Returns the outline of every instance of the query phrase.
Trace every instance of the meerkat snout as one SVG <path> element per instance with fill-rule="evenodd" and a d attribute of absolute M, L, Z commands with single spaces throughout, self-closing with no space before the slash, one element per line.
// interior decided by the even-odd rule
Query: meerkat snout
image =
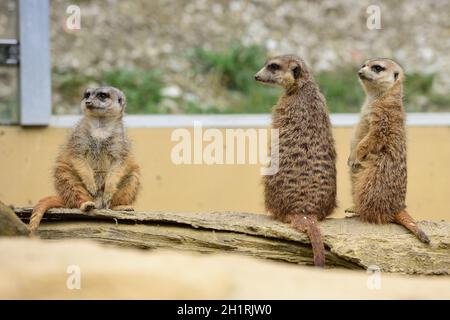
<path fill-rule="evenodd" d="M 359 79 L 360 77 L 361 79 L 364 75 L 364 72 L 360 69 L 358 72 Z"/>
<path fill-rule="evenodd" d="M 265 66 L 254 75 L 254 79 L 259 82 L 264 83 L 273 83 L 272 76 L 272 75 L 265 70 L 266 66 Z"/>

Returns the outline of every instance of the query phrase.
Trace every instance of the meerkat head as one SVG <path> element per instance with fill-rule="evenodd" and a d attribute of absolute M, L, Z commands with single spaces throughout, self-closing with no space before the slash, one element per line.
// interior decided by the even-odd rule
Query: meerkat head
<path fill-rule="evenodd" d="M 113 87 L 99 87 L 95 88 L 89 88 L 84 92 L 83 97 L 81 103 L 81 109 L 84 114 L 89 116 L 98 117 L 118 117 L 122 116 L 126 107 L 126 99 L 124 94 L 119 90 Z"/>
<path fill-rule="evenodd" d="M 297 87 L 301 87 L 304 82 L 310 77 L 308 67 L 302 59 L 294 55 L 283 55 L 268 59 L 263 68 L 255 74 L 254 78 L 257 81 L 265 84 L 281 86 L 287 90 L 291 90 Z"/>
<path fill-rule="evenodd" d="M 379 94 L 384 92 L 390 88 L 396 83 L 403 81 L 403 77 L 404 77 L 402 68 L 394 61 L 389 59 L 383 58 L 375 58 L 367 60 L 359 70 L 358 75 L 361 83 L 366 92 L 370 94 Z"/>

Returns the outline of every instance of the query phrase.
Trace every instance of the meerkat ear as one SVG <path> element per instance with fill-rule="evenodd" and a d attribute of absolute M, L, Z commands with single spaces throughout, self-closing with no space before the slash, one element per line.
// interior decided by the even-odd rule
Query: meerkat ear
<path fill-rule="evenodd" d="M 397 78 L 398 80 L 399 72 L 394 72 L 394 79 L 396 82 Z"/>
<path fill-rule="evenodd" d="M 124 94 L 120 93 L 118 96 L 118 101 L 121 107 L 122 107 L 122 112 L 126 107 L 126 98 Z"/>
<path fill-rule="evenodd" d="M 296 78 L 296 80 L 300 77 L 301 69 L 301 68 L 299 64 L 295 62 L 296 63 L 293 63 L 290 67 L 290 69 L 295 80 Z"/>

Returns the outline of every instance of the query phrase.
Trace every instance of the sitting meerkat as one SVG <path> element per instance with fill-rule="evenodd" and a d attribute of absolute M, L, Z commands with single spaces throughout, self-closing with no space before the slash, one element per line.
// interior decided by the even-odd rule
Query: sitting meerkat
<path fill-rule="evenodd" d="M 422 242 L 429 243 L 430 241 L 426 234 L 420 229 L 406 210 L 405 200 L 407 185 L 407 163 L 406 140 L 402 85 L 404 78 L 404 73 L 401 67 L 393 60 L 382 58 L 374 58 L 365 62 L 358 73 L 360 81 L 366 93 L 366 100 L 362 108 L 360 120 L 356 128 L 348 161 L 351 171 L 352 191 L 354 207 L 346 211 L 356 213 L 364 221 L 378 224 L 395 223 L 402 225 L 412 232 Z"/>
<path fill-rule="evenodd" d="M 40 200 L 33 210 L 29 225 L 31 232 L 36 230 L 44 214 L 48 209 L 57 207 L 78 208 L 85 212 L 95 209 L 93 208 L 132 211 L 131 205 L 135 200 L 140 185 L 139 176 L 139 169 L 130 150 L 130 143 L 126 135 L 122 119 L 126 105 L 125 95 L 118 89 L 111 87 L 99 87 L 86 90 L 81 101 L 82 118 L 73 130 L 57 157 L 53 175 L 57 195 L 44 198 Z"/>
<path fill-rule="evenodd" d="M 284 55 L 269 59 L 265 65 L 255 76 L 255 80 L 262 83 L 281 86 L 285 91 L 272 111 L 272 127 L 279 130 L 279 137 L 278 142 L 279 148 L 279 172 L 264 177 L 265 203 L 266 208 L 276 219 L 288 223 L 301 232 L 306 232 L 311 241 L 315 266 L 323 266 L 325 262 L 324 246 L 318 225 L 318 221 L 322 220 L 333 212 L 336 206 L 336 155 L 329 116 L 325 99 L 321 93 L 308 66 L 301 58 L 291 55 Z M 278 159 L 271 158 L 272 163 Z"/>

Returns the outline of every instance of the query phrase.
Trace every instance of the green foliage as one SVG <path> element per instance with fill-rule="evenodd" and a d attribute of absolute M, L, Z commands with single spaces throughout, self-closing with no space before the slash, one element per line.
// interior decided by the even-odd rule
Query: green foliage
<path fill-rule="evenodd" d="M 127 98 L 127 113 L 140 113 L 144 114 L 161 113 L 165 112 L 159 108 L 158 104 L 162 100 L 161 91 L 164 85 L 162 78 L 162 73 L 158 70 L 146 72 L 138 70 L 117 69 L 105 72 L 98 77 L 87 76 L 76 72 L 72 70 L 63 70 L 55 69 L 53 72 L 53 82 L 54 90 L 58 92 L 65 100 L 68 104 L 77 105 L 80 101 L 82 92 L 89 86 L 105 85 L 117 87 L 124 92 Z"/>
<path fill-rule="evenodd" d="M 230 107 L 223 113 L 267 113 L 276 102 L 280 93 L 279 89 L 270 87 L 257 83 L 254 79 L 254 75 L 264 64 L 266 57 L 266 52 L 261 46 L 244 46 L 234 41 L 226 51 L 210 51 L 202 49 L 195 50 L 194 55 L 194 60 L 197 67 L 197 72 L 204 73 L 212 73 L 219 78 L 221 83 L 225 89 L 229 90 L 230 96 Z"/>
<path fill-rule="evenodd" d="M 255 82 L 254 87 L 250 90 L 249 94 L 239 99 L 240 100 L 230 107 L 225 113 L 270 113 L 273 106 L 277 103 L 281 90 L 280 88 L 270 87 L 266 85 L 260 84 Z"/>
<path fill-rule="evenodd" d="M 180 109 L 184 111 L 187 114 L 218 114 L 222 112 L 216 107 L 212 106 L 202 106 L 197 103 L 198 102 L 184 101 L 180 101 L 179 103 L 181 107 Z"/>
<path fill-rule="evenodd" d="M 203 72 L 214 72 L 221 80 L 223 86 L 230 90 L 240 91 L 246 93 L 250 91 L 254 86 L 253 76 L 259 68 L 261 68 L 265 59 L 265 52 L 260 46 L 253 46 L 245 47 L 237 43 L 233 43 L 226 51 L 216 52 L 199 49 L 195 50 L 195 58 L 200 67 Z"/>
<path fill-rule="evenodd" d="M 266 58 L 266 53 L 261 47 L 255 46 L 246 47 L 238 43 L 234 43 L 225 51 L 210 51 L 199 49 L 195 51 L 195 61 L 199 66 L 198 71 L 203 72 L 214 73 L 226 89 L 230 91 L 230 107 L 224 113 L 267 113 L 277 100 L 281 91 L 257 83 L 253 80 L 253 76 L 262 66 Z M 316 80 L 327 101 L 331 113 L 354 113 L 359 111 L 365 95 L 357 76 L 357 68 L 350 66 L 344 66 L 335 70 L 316 73 Z M 407 75 L 405 83 L 405 104 L 408 111 L 450 111 L 450 95 L 440 95 L 433 92 L 432 88 L 435 75 L 413 74 Z"/>
<path fill-rule="evenodd" d="M 228 113 L 267 113 L 276 102 L 281 92 L 281 89 L 269 87 L 255 82 L 253 76 L 264 64 L 266 58 L 266 53 L 261 47 L 255 46 L 246 47 L 234 42 L 227 50 L 218 52 L 209 51 L 202 49 L 195 50 L 195 58 L 200 72 L 206 72 L 213 73 L 220 79 L 220 83 L 230 92 L 230 101 L 237 100 L 225 111 Z M 358 82 L 356 75 L 356 69 L 347 67 L 334 71 L 324 72 L 317 75 L 317 80 L 323 93 L 327 98 L 329 107 L 331 112 L 357 112 L 364 98 L 364 94 Z"/>
<path fill-rule="evenodd" d="M 91 77 L 78 73 L 74 70 L 66 70 L 54 69 L 52 75 L 52 80 L 53 90 L 59 93 L 64 99 L 68 104 L 74 105 L 78 105 L 81 99 L 81 95 L 83 91 L 94 79 Z"/>
<path fill-rule="evenodd" d="M 416 73 L 412 73 L 414 74 L 406 75 L 405 84 L 405 92 L 406 96 L 413 95 L 417 93 L 427 94 L 431 92 L 434 76 L 435 75 L 425 75 Z"/>
<path fill-rule="evenodd" d="M 105 72 L 100 80 L 102 84 L 116 87 L 123 91 L 127 98 L 127 113 L 142 113 L 146 114 L 157 113 L 164 113 L 158 106 L 159 102 L 162 100 L 161 91 L 164 85 L 162 78 L 162 74 L 159 70 L 144 72 L 144 71 L 119 69 Z"/>
<path fill-rule="evenodd" d="M 326 98 L 329 110 L 333 113 L 351 113 L 358 112 L 364 100 L 364 93 L 359 83 L 357 76 L 357 69 L 349 67 L 342 67 L 337 70 L 318 73 L 316 79 L 321 91 Z"/>
<path fill-rule="evenodd" d="M 0 97 L 0 124 L 13 124 L 18 122 L 19 121 L 18 106 L 18 97 L 13 96 L 15 97 L 3 97 L 5 98 Z"/>
<path fill-rule="evenodd" d="M 257 83 L 254 79 L 254 74 L 264 65 L 267 55 L 264 49 L 259 46 L 247 46 L 234 42 L 225 50 L 212 51 L 203 49 L 196 49 L 191 56 L 195 71 L 199 76 L 211 74 L 215 77 L 225 93 L 225 97 L 228 101 L 226 109 L 211 105 L 205 105 L 200 101 L 188 101 L 181 97 L 164 102 L 160 90 L 165 86 L 161 70 L 142 71 L 138 70 L 116 69 L 108 71 L 97 77 L 92 77 L 77 73 L 73 70 L 63 71 L 56 69 L 53 73 L 53 80 L 54 88 L 71 106 L 79 103 L 82 91 L 89 85 L 110 85 L 120 88 L 126 94 L 128 102 L 128 113 L 154 114 L 159 113 L 182 112 L 190 114 L 201 113 L 268 113 L 276 102 L 282 90 Z M 364 99 L 364 92 L 357 78 L 357 68 L 350 66 L 344 66 L 335 70 L 316 73 L 316 79 L 322 92 L 326 98 L 331 113 L 348 113 L 359 112 Z M 433 83 L 435 76 L 415 73 L 406 76 L 405 87 L 405 103 L 407 111 L 450 111 L 450 95 L 437 94 L 433 90 Z"/>
<path fill-rule="evenodd" d="M 433 92 L 433 83 L 435 76 L 434 74 L 427 74 L 427 75 L 416 73 L 406 75 L 404 92 L 407 111 L 427 112 L 425 111 L 450 111 L 450 94 L 444 95 Z"/>
<path fill-rule="evenodd" d="M 358 69 L 346 67 L 336 70 L 319 73 L 316 78 L 322 92 L 327 99 L 328 106 L 333 113 L 340 113 L 359 112 L 361 106 L 365 95 L 356 75 Z M 440 95 L 433 92 L 432 88 L 435 75 L 427 75 L 416 73 L 406 75 L 406 79 L 404 85 L 404 99 L 406 111 L 413 112 L 440 111 L 450 111 L 450 95 Z"/>

